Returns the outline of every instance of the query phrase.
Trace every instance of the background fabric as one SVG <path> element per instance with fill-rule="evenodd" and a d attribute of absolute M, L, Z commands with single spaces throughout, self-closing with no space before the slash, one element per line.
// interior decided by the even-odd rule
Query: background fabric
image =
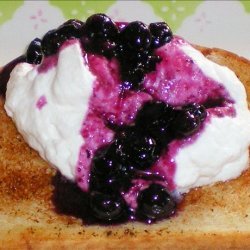
<path fill-rule="evenodd" d="M 170 25 L 175 34 L 182 36 L 190 42 L 193 43 L 210 47 L 217 47 L 229 50 L 250 59 L 250 1 L 243 0 L 241 1 L 207 1 L 203 0 L 189 1 L 164 0 L 160 1 L 100 1 L 60 1 L 56 0 L 28 1 L 6 1 L 0 0 L 0 65 L 3 65 L 24 52 L 30 41 L 36 37 L 41 37 L 50 29 L 55 28 L 66 20 L 72 18 L 77 18 L 83 20 L 94 13 L 106 13 L 116 20 L 123 21 L 141 20 L 147 23 L 164 20 Z"/>

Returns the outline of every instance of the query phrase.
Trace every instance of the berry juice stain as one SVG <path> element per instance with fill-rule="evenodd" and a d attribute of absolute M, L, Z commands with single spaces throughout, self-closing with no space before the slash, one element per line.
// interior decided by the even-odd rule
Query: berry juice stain
<path fill-rule="evenodd" d="M 10 74 L 16 65 L 18 64 L 26 61 L 26 57 L 24 56 L 20 56 L 9 63 L 3 67 L 2 71 L 0 73 L 0 95 L 5 96 L 6 92 L 7 84 L 9 80 L 10 76 Z"/>
<path fill-rule="evenodd" d="M 145 89 L 138 91 L 128 90 L 126 96 L 122 99 L 120 84 L 119 65 L 117 61 L 110 61 L 103 57 L 93 55 L 89 56 L 89 65 L 90 69 L 97 79 L 94 85 L 94 90 L 89 105 L 89 114 L 84 121 L 82 131 L 86 132 L 82 134 L 85 140 L 89 138 L 92 142 L 88 141 L 85 145 L 93 145 L 87 147 L 92 153 L 90 158 L 85 161 L 81 158 L 81 167 L 82 171 L 77 171 L 78 179 L 85 183 L 84 190 L 87 190 L 86 184 L 90 174 L 85 174 L 86 169 L 90 169 L 91 159 L 94 155 L 96 150 L 106 144 L 110 143 L 115 135 L 115 131 L 106 127 L 106 124 L 111 121 L 111 123 L 121 127 L 121 125 L 132 126 L 135 122 L 137 113 L 142 108 L 144 104 L 150 101 L 161 101 L 164 103 L 169 103 L 174 107 L 179 107 L 187 103 L 198 103 L 207 105 L 206 101 L 204 98 L 204 92 L 209 98 L 209 103 L 208 107 L 211 114 L 212 111 L 211 104 L 219 98 L 229 103 L 233 103 L 226 91 L 220 84 L 205 76 L 196 65 L 192 63 L 186 55 L 181 51 L 180 44 L 184 42 L 178 38 L 175 38 L 169 43 L 155 52 L 164 55 L 163 59 L 157 66 L 157 70 L 146 75 L 143 83 Z M 159 160 L 154 165 L 150 171 L 157 173 L 163 173 L 166 178 L 167 187 L 172 191 L 174 188 L 174 180 L 175 166 L 174 159 L 178 149 L 187 144 L 178 138 L 180 142 L 173 144 L 166 145 Z M 224 106 L 220 100 L 220 112 L 225 112 L 227 116 L 229 112 Z M 149 121 L 145 120 L 141 122 L 141 130 Z M 180 63 L 184 61 L 189 61 L 184 66 Z M 180 72 L 176 73 L 176 68 L 180 68 Z M 179 119 L 183 119 L 180 113 L 178 115 Z M 109 133 L 113 135 L 105 139 Z M 173 58 L 178 57 L 177 63 Z M 106 133 L 101 132 L 105 127 Z M 94 146 L 93 141 L 99 144 Z M 176 87 L 171 83 L 175 81 Z M 182 85 L 187 90 L 183 91 Z M 160 134 L 161 139 L 165 134 Z M 82 175 L 84 175 L 85 181 L 83 181 Z M 187 129 L 191 130 L 190 124 Z M 202 94 L 197 96 L 197 92 Z M 102 139 L 97 142 L 99 137 Z M 168 90 L 172 88 L 173 92 Z M 100 120 L 98 123 L 94 121 Z M 86 150 L 84 145 L 83 150 Z M 183 130 L 184 128 L 178 128 Z"/>
<path fill-rule="evenodd" d="M 43 96 L 45 95 L 41 96 L 38 100 L 36 104 L 36 107 L 40 110 L 47 104 L 47 100 L 45 96 Z"/>

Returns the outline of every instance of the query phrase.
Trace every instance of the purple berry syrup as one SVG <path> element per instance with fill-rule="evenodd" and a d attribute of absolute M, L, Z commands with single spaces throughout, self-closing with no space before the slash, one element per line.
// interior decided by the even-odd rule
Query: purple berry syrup
<path fill-rule="evenodd" d="M 1 95 L 5 96 L 7 85 L 8 80 L 9 82 L 10 74 L 14 68 L 18 63 L 24 62 L 26 61 L 26 57 L 24 56 L 19 56 L 19 57 L 10 62 L 6 65 L 5 65 L 0 73 L 0 95 Z"/>
<path fill-rule="evenodd" d="M 83 191 L 87 191 L 92 159 L 97 149 L 111 142 L 114 136 L 114 133 L 107 124 L 114 124 L 119 126 L 133 124 L 137 112 L 147 100 L 161 100 L 171 105 L 176 106 L 192 103 L 197 103 L 206 105 L 207 99 L 208 113 L 207 121 L 208 123 L 211 115 L 222 116 L 226 115 L 233 116 L 234 110 L 231 104 L 233 103 L 228 93 L 221 84 L 208 77 L 203 74 L 196 64 L 181 50 L 180 45 L 185 44 L 182 39 L 175 37 L 172 41 L 156 51 L 157 54 L 161 56 L 162 60 L 157 66 L 156 71 L 147 74 L 143 82 L 144 88 L 140 91 L 129 90 L 124 93 L 120 85 L 119 66 L 115 59 L 109 60 L 101 56 L 92 55 L 88 55 L 88 61 L 90 70 L 96 77 L 93 92 L 89 104 L 89 110 L 87 115 L 84 120 L 81 132 L 85 142 L 80 151 L 78 163 L 76 170 L 76 179 L 79 186 Z M 179 139 L 172 141 L 164 151 L 159 160 L 151 167 L 150 172 L 156 175 L 163 177 L 163 181 L 158 181 L 173 192 L 175 188 L 174 178 L 176 166 L 175 161 L 175 157 L 179 149 L 192 142 L 199 136 L 201 132 L 185 139 Z M 134 207 L 136 207 L 136 199 L 140 190 L 148 186 L 152 182 L 140 179 L 136 179 L 128 192 L 123 194 L 126 201 Z M 223 100 L 219 104 L 215 103 L 218 99 Z M 215 107 L 211 106 L 214 101 Z"/>
<path fill-rule="evenodd" d="M 207 110 L 207 116 L 205 122 L 198 132 L 191 136 L 185 138 L 172 140 L 162 152 L 160 158 L 146 172 L 147 177 L 141 178 L 139 174 L 133 179 L 130 188 L 122 193 L 123 198 L 126 202 L 129 208 L 135 211 L 137 207 L 137 198 L 140 192 L 148 187 L 153 183 L 157 183 L 165 187 L 171 192 L 175 190 L 175 184 L 174 180 L 176 168 L 175 157 L 179 150 L 188 144 L 193 143 L 200 134 L 212 116 L 222 117 L 235 115 L 235 111 L 233 107 L 233 101 L 226 90 L 223 85 L 206 76 L 190 58 L 180 48 L 187 43 L 180 38 L 174 37 L 170 42 L 155 50 L 155 55 L 160 56 L 161 62 L 157 63 L 154 71 L 146 74 L 141 84 L 141 89 L 129 89 L 124 90 L 121 83 L 120 65 L 116 58 L 108 59 L 103 56 L 89 53 L 83 52 L 90 70 L 96 77 L 94 84 L 92 95 L 89 101 L 89 107 L 87 115 L 83 119 L 82 128 L 80 132 L 84 140 L 84 143 L 79 150 L 79 157 L 76 168 L 76 180 L 78 187 L 60 180 L 61 177 L 56 177 L 56 187 L 59 191 L 62 183 L 70 188 L 63 189 L 63 193 L 67 194 L 70 198 L 72 189 L 76 194 L 77 198 L 72 201 L 73 205 L 76 201 L 76 208 L 81 199 L 80 189 L 85 195 L 89 188 L 89 183 L 92 160 L 97 150 L 111 143 L 115 136 L 115 131 L 111 127 L 121 127 L 134 124 L 137 113 L 147 101 L 162 101 L 174 107 L 195 103 L 201 104 L 205 106 Z M 0 88 L 2 94 L 5 94 L 6 86 L 11 71 L 17 63 L 25 61 L 25 57 L 20 57 L 6 66 L 0 75 L 0 79 L 1 83 Z M 38 68 L 38 72 L 42 74 L 46 72 L 57 65 L 58 59 L 58 54 L 46 56 Z M 66 211 L 70 211 L 69 214 L 73 214 L 83 218 L 83 209 L 78 210 L 67 206 Z M 37 108 L 41 109 L 46 103 L 46 99 L 42 95 L 37 104 Z M 72 44 L 76 41 L 73 39 L 64 43 L 60 50 Z M 56 193 L 54 201 L 59 202 L 65 197 L 58 197 Z M 82 207 L 87 201 L 78 206 Z"/>

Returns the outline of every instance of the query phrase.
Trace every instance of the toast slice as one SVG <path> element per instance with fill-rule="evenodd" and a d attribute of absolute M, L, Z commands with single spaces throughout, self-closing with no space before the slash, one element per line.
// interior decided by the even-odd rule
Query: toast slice
<path fill-rule="evenodd" d="M 52 200 L 53 190 L 52 179 L 56 172 L 29 147 L 18 133 L 14 125 L 3 109 L 4 100 L 0 99 L 0 106 L 0 231 L 0 249 L 73 249 L 126 249 L 250 249 L 250 170 L 248 170 L 235 180 L 204 187 L 193 190 L 185 196 L 179 207 L 177 215 L 168 220 L 162 221 L 152 225 L 148 225 L 137 222 L 110 226 L 85 225 L 80 219 L 56 213 Z M 232 69 L 244 84 L 248 93 L 248 98 L 250 102 L 250 62 L 231 53 L 220 49 L 210 49 L 197 46 L 208 58 L 220 64 L 225 65 Z"/>

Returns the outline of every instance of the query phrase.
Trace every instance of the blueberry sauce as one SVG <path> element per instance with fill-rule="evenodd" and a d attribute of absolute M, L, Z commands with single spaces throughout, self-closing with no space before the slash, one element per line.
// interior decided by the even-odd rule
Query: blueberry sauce
<path fill-rule="evenodd" d="M 53 178 L 52 183 L 55 189 L 53 195 L 52 200 L 55 205 L 55 208 L 57 213 L 66 215 L 73 216 L 80 218 L 84 218 L 84 223 L 93 225 L 94 224 L 112 224 L 112 225 L 124 223 L 128 220 L 130 212 L 127 206 L 119 215 L 119 203 L 118 208 L 116 214 L 120 216 L 110 221 L 109 218 L 111 217 L 112 207 L 105 206 L 105 202 L 100 204 L 100 201 L 97 200 L 97 202 L 87 193 L 82 191 L 74 182 L 70 181 L 63 176 L 58 172 Z M 101 213 L 104 217 L 99 216 L 97 209 L 100 205 L 106 207 L 106 211 L 109 209 L 108 213 Z M 92 208 L 90 205 L 92 203 L 99 203 L 98 207 L 95 206 L 95 213 L 98 214 L 96 218 L 93 214 Z M 123 202 L 122 202 L 123 206 L 127 205 Z M 92 199 L 92 202 L 89 201 Z"/>
<path fill-rule="evenodd" d="M 199 67 L 182 51 L 181 46 L 185 46 L 186 42 L 182 38 L 175 37 L 172 41 L 157 49 L 155 53 L 161 57 L 162 61 L 156 65 L 156 70 L 148 74 L 145 78 L 143 84 L 145 91 L 151 95 L 155 99 L 161 100 L 173 106 L 181 106 L 192 103 L 198 103 L 206 105 L 208 99 L 217 106 L 217 102 L 218 98 L 229 102 L 233 102 L 226 90 L 222 85 L 217 83 L 212 79 L 204 75 Z M 223 103 L 218 103 L 220 105 Z"/>
<path fill-rule="evenodd" d="M 45 96 L 44 95 L 42 96 L 37 100 L 36 107 L 40 110 L 47 104 L 47 100 Z"/>
<path fill-rule="evenodd" d="M 5 96 L 7 84 L 8 80 L 9 82 L 10 74 L 14 68 L 18 63 L 24 62 L 26 61 L 26 57 L 24 56 L 20 56 L 9 63 L 3 67 L 2 71 L 0 73 L 0 95 Z"/>
<path fill-rule="evenodd" d="M 45 57 L 42 64 L 39 65 L 38 70 L 39 73 L 45 73 L 49 70 L 57 65 L 58 59 L 58 55 L 53 55 L 51 56 Z"/>
<path fill-rule="evenodd" d="M 192 60 L 183 52 L 182 47 L 188 45 L 183 39 L 174 36 L 166 23 L 153 23 L 148 26 L 141 22 L 123 23 L 114 23 L 110 18 L 103 14 L 97 14 L 88 18 L 85 23 L 77 20 L 70 20 L 59 27 L 45 34 L 42 40 L 34 39 L 27 50 L 27 57 L 21 57 L 6 66 L 0 75 L 1 93 L 4 95 L 10 72 L 17 63 L 25 61 L 35 64 L 40 64 L 37 68 L 40 74 L 44 74 L 57 65 L 59 53 L 66 47 L 78 42 L 82 45 L 82 55 L 95 79 L 86 117 L 83 120 L 81 132 L 84 142 L 80 149 L 76 170 L 76 183 L 71 183 L 59 174 L 54 179 L 55 192 L 53 198 L 57 210 L 62 213 L 76 216 L 83 219 L 88 223 L 114 223 L 137 219 L 150 223 L 170 216 L 175 213 L 176 202 L 173 196 L 175 188 L 174 178 L 176 169 L 175 156 L 182 147 L 194 142 L 209 121 L 212 115 L 219 117 L 235 115 L 233 101 L 226 90 L 221 84 L 206 76 Z M 41 110 L 46 103 L 46 98 L 42 96 L 37 102 L 37 108 Z"/>
<path fill-rule="evenodd" d="M 58 58 L 60 51 L 61 51 L 65 48 L 76 43 L 76 39 L 68 39 L 61 45 L 58 51 L 59 53 L 47 56 L 44 57 L 42 62 L 38 67 L 38 72 L 41 73 L 45 73 L 52 68 L 56 66 L 58 62 Z"/>
<path fill-rule="evenodd" d="M 142 91 L 130 90 L 123 92 L 120 87 L 120 82 L 118 64 L 115 59 L 111 60 L 94 55 L 88 56 L 89 67 L 92 72 L 97 78 L 94 84 L 94 88 L 92 96 L 89 103 L 89 112 L 83 124 L 83 135 L 85 142 L 80 152 L 77 174 L 78 185 L 86 192 L 88 189 L 88 184 L 92 160 L 95 154 L 96 150 L 107 144 L 112 144 L 118 132 L 106 124 L 112 124 L 118 127 L 134 126 L 138 112 L 145 104 L 151 101 L 163 101 L 163 103 L 170 103 L 176 110 L 181 109 L 188 103 L 196 103 L 205 104 L 207 114 L 203 118 L 201 114 L 201 121 L 209 122 L 211 114 L 221 117 L 221 114 L 232 116 L 234 115 L 234 109 L 231 104 L 233 103 L 225 89 L 220 84 L 205 76 L 195 64 L 183 53 L 179 47 L 179 43 L 184 43 L 181 39 L 174 37 L 172 41 L 163 47 L 156 51 L 156 53 L 164 53 L 164 57 L 171 58 L 174 50 L 177 55 L 178 60 L 162 60 L 157 66 L 156 71 L 147 74 L 142 84 L 146 87 Z M 138 174 L 134 173 L 130 187 L 127 191 L 122 191 L 123 197 L 133 212 L 131 216 L 132 220 L 135 216 L 138 203 L 137 198 L 140 193 L 151 184 L 156 183 L 166 188 L 172 193 L 175 188 L 174 178 L 176 166 L 174 159 L 179 149 L 195 141 L 205 124 L 199 126 L 197 131 L 192 135 L 185 134 L 184 139 L 179 136 L 175 138 L 166 138 L 169 142 L 161 152 L 160 158 L 154 162 L 150 168 L 145 171 L 151 173 L 148 175 L 138 176 Z M 175 95 L 169 91 L 159 91 L 158 88 L 164 89 L 164 87 L 176 78 L 178 79 L 175 91 Z M 224 102 L 215 103 L 215 107 L 210 106 L 213 101 L 208 104 L 203 96 L 204 92 L 210 100 L 216 100 L 219 96 Z M 163 82 L 170 75 L 175 73 L 165 70 L 167 68 L 173 69 L 179 67 L 181 71 L 178 75 L 174 75 L 167 81 Z M 147 121 L 141 123 L 141 129 L 147 125 Z M 197 75 L 199 81 L 193 80 L 192 75 Z M 94 121 L 94 117 L 103 121 L 103 123 Z M 152 222 L 153 218 L 147 218 L 146 222 Z M 183 95 L 182 84 L 186 90 Z M 166 49 L 165 46 L 171 46 L 171 49 Z M 161 176 L 161 180 L 153 177 Z M 156 81 L 160 86 L 155 86 Z M 182 61 L 188 61 L 183 65 Z M 197 92 L 203 93 L 197 96 Z M 100 137 L 101 139 L 99 144 L 97 144 Z M 161 76 L 157 76 L 158 71 Z M 104 128 L 106 133 L 102 133 Z M 154 80 L 157 77 L 158 81 Z"/>

